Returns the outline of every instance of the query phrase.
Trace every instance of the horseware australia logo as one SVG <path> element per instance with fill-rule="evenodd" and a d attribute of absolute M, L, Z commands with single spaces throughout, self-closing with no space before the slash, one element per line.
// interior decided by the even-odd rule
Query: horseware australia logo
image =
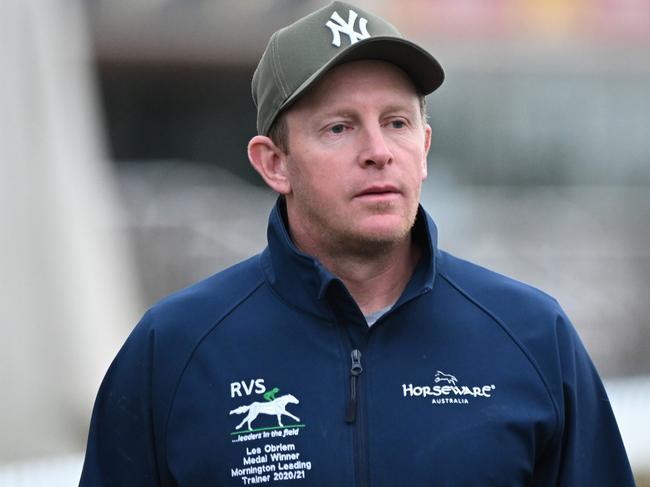
<path fill-rule="evenodd" d="M 424 385 L 402 384 L 403 397 L 413 397 L 432 398 L 432 404 L 469 404 L 470 399 L 486 398 L 491 398 L 493 392 L 496 388 L 495 384 L 470 386 L 464 385 L 457 385 L 458 379 L 453 375 L 437 370 L 433 379 L 433 385 Z"/>
<path fill-rule="evenodd" d="M 359 41 L 371 37 L 367 30 L 367 19 L 358 16 L 356 12 L 349 9 L 348 20 L 346 23 L 341 16 L 335 11 L 325 25 L 331 30 L 332 36 L 332 44 L 337 47 L 341 47 L 341 33 L 348 36 L 351 45 Z M 358 32 L 354 29 L 357 18 L 359 18 L 359 30 Z"/>
<path fill-rule="evenodd" d="M 250 396 L 254 394 L 261 396 L 262 401 L 255 401 L 238 407 L 229 411 L 229 415 L 245 415 L 241 421 L 235 428 L 235 434 L 246 425 L 247 429 L 242 431 L 248 432 L 272 430 L 286 428 L 297 428 L 304 427 L 304 424 L 298 424 L 301 419 L 286 409 L 291 405 L 299 404 L 299 400 L 292 394 L 286 394 L 278 395 L 281 390 L 277 387 L 267 389 L 264 383 L 264 379 L 252 379 L 254 380 L 235 382 L 231 383 L 231 398 L 246 396 Z M 277 424 L 271 424 L 267 421 L 263 426 L 257 428 L 253 428 L 253 424 L 261 415 L 274 416 Z M 285 425 L 283 422 L 283 416 L 293 419 L 297 424 Z"/>

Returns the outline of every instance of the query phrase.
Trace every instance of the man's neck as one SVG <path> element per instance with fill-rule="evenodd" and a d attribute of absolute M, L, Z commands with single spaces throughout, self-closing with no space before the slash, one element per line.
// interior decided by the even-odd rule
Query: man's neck
<path fill-rule="evenodd" d="M 365 316 L 369 314 L 392 305 L 398 300 L 407 284 L 417 264 L 420 255 L 419 248 L 409 240 L 389 252 L 371 260 L 367 260 L 350 258 L 347 262 L 338 258 L 330 263 L 322 262 L 325 266 L 342 280 Z"/>
<path fill-rule="evenodd" d="M 419 248 L 411 239 L 410 235 L 403 241 L 391 246 L 380 253 L 373 255 L 344 254 L 340 250 L 333 254 L 318 249 L 301 249 L 313 255 L 332 273 L 341 279 L 364 315 L 372 313 L 392 305 L 398 300 L 407 284 L 418 262 L 421 253 Z"/>

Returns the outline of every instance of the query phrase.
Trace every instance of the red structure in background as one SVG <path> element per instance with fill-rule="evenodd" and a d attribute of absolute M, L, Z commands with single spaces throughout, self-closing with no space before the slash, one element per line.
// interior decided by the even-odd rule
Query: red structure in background
<path fill-rule="evenodd" d="M 597 41 L 632 43 L 647 42 L 650 37 L 650 1 L 644 0 L 407 0 L 398 3 L 385 3 L 386 15 L 412 34 L 422 38 L 447 38 L 457 40 L 478 40 L 482 39 L 511 41 L 535 39 L 545 39 Z"/>

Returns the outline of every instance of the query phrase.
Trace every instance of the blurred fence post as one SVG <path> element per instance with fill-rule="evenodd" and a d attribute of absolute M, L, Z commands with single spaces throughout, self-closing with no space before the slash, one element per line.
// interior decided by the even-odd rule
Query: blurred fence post
<path fill-rule="evenodd" d="M 92 82 L 90 45 L 81 2 L 74 0 L 5 0 L 0 3 L 0 201 L 0 432 L 0 462 L 43 456 L 58 455 L 83 449 L 93 399 L 104 371 L 142 308 L 118 208 L 115 182 L 103 149 Z"/>

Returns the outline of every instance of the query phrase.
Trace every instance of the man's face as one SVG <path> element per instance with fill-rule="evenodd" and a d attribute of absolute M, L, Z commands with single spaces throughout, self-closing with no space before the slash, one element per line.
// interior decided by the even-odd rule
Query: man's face
<path fill-rule="evenodd" d="M 424 123 L 416 90 L 411 80 L 403 71 L 391 64 L 379 61 L 357 61 L 340 65 L 328 73 L 318 84 L 287 112 L 288 142 L 287 166 L 290 190 L 286 197 L 291 233 L 298 242 L 308 240 L 330 252 L 372 253 L 403 240 L 408 236 L 416 215 L 422 181 L 426 176 L 426 157 L 430 140 L 430 127 Z"/>

